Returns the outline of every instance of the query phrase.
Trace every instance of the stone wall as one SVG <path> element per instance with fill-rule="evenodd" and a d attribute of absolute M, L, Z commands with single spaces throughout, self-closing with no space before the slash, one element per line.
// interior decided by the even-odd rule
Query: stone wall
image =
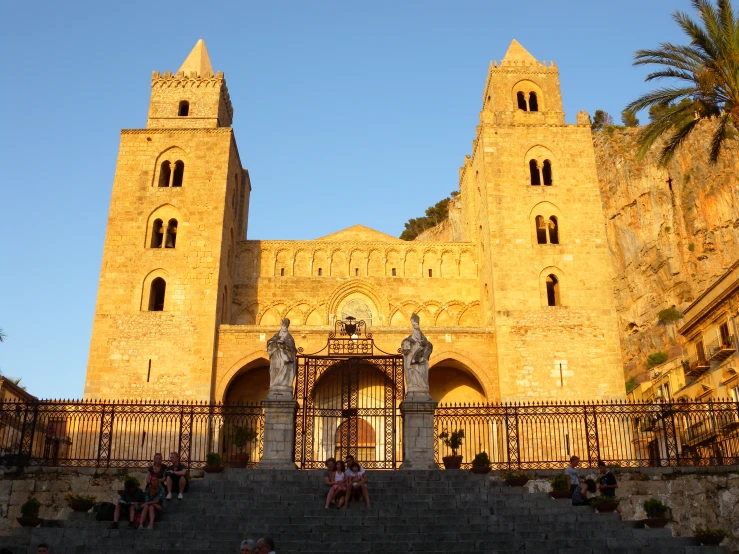
<path fill-rule="evenodd" d="M 19 527 L 16 518 L 21 516 L 20 507 L 31 497 L 37 498 L 41 504 L 39 518 L 58 520 L 67 519 L 72 510 L 65 503 L 64 496 L 69 493 L 95 496 L 98 502 L 115 502 L 119 495 L 117 491 L 123 488 L 123 481 L 126 474 L 124 470 L 97 470 L 93 468 L 42 468 L 37 468 L 35 472 L 20 474 L 0 472 L 0 536 L 10 535 L 12 528 Z M 130 470 L 129 475 L 136 477 L 143 485 L 146 477 L 145 472 Z"/>
<path fill-rule="evenodd" d="M 733 552 L 739 552 L 739 468 L 734 467 L 697 471 L 691 468 L 681 468 L 674 471 L 666 469 L 646 468 L 639 471 L 615 471 L 619 486 L 616 495 L 622 499 L 620 506 L 622 518 L 626 520 L 640 520 L 646 517 L 642 502 L 651 498 L 657 498 L 671 509 L 673 522 L 668 525 L 676 536 L 691 536 L 697 527 L 721 528 L 730 535 L 721 545 L 730 547 Z M 526 485 L 529 492 L 547 492 L 551 490 L 549 481 L 541 478 L 555 472 L 537 472 L 537 478 Z M 584 470 L 581 474 L 597 481 L 597 472 Z"/>

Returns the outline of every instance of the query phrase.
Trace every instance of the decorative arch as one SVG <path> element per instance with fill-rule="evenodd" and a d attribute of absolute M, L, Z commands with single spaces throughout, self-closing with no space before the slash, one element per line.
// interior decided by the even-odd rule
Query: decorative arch
<path fill-rule="evenodd" d="M 555 266 L 550 266 L 543 269 L 539 275 L 539 282 L 541 306 L 544 308 L 550 307 L 550 292 L 548 288 L 547 280 L 550 275 L 555 278 L 557 288 L 556 292 L 557 296 L 557 302 L 555 306 L 568 306 L 567 288 L 567 284 L 564 271 Z"/>
<path fill-rule="evenodd" d="M 429 376 L 434 368 L 439 368 L 447 365 L 456 368 L 469 374 L 480 386 L 487 401 L 496 401 L 499 397 L 499 391 L 497 382 L 491 379 L 492 373 L 486 370 L 478 363 L 471 358 L 464 352 L 452 346 L 447 347 L 441 346 L 433 352 L 429 361 Z"/>
<path fill-rule="evenodd" d="M 226 393 L 229 387 L 239 376 L 263 366 L 269 366 L 269 361 L 264 350 L 260 349 L 252 352 L 238 360 L 233 364 L 217 378 L 215 395 L 215 399 L 226 400 Z"/>
<path fill-rule="evenodd" d="M 165 292 L 164 310 L 156 310 L 159 311 L 171 311 L 171 303 L 167 302 L 166 298 L 171 298 L 172 294 L 172 288 L 173 284 L 171 281 L 169 272 L 161 267 L 152 271 L 146 275 L 142 283 L 142 287 L 140 297 L 139 309 L 142 311 L 150 311 L 149 307 L 151 299 L 152 283 L 155 279 L 163 279 L 166 285 Z"/>
<path fill-rule="evenodd" d="M 563 217 L 561 210 L 554 204 L 545 200 L 536 204 L 529 213 L 529 217 L 531 234 L 531 240 L 532 244 L 563 244 L 563 239 L 562 227 Z M 552 222 L 556 231 L 557 242 L 552 242 Z M 541 221 L 537 221 L 537 217 L 541 217 Z M 543 236 L 545 242 L 540 242 Z M 551 218 L 555 218 L 554 223 Z M 541 229 L 540 225 L 545 225 Z"/>
<path fill-rule="evenodd" d="M 547 148 L 542 145 L 535 145 L 528 150 L 524 157 L 525 171 L 530 185 L 536 185 L 551 186 L 554 184 L 555 172 L 557 168 L 556 159 L 553 153 Z"/>
<path fill-rule="evenodd" d="M 387 318 L 389 310 L 389 306 L 388 299 L 382 291 L 362 280 L 353 280 L 337 287 L 333 290 L 329 297 L 326 305 L 327 309 L 326 320 L 330 314 L 338 315 L 342 306 L 349 296 L 359 294 L 367 297 L 374 305 L 377 310 L 377 321 L 375 324 L 383 325 Z"/>
<path fill-rule="evenodd" d="M 182 165 L 183 169 L 187 161 L 188 153 L 182 148 L 178 146 L 170 146 L 161 152 L 157 157 L 155 161 L 151 184 L 152 187 L 162 186 L 162 188 L 171 186 L 172 181 L 178 160 Z M 167 179 L 167 184 L 160 184 L 160 180 L 162 171 L 166 166 L 165 162 L 169 162 L 169 168 L 170 174 Z"/>
<path fill-rule="evenodd" d="M 511 96 L 514 110 L 516 109 L 527 112 L 540 112 L 545 110 L 544 94 L 540 86 L 533 81 L 528 79 L 524 79 L 517 82 L 513 87 Z M 534 95 L 532 98 L 532 92 Z"/>

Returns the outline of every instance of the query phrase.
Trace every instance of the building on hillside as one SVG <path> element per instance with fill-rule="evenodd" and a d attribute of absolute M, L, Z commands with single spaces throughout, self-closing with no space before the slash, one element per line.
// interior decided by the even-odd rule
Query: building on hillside
<path fill-rule="evenodd" d="M 453 402 L 619 399 L 625 396 L 612 278 L 588 115 L 580 111 L 575 124 L 565 124 L 557 66 L 537 60 L 514 40 L 502 61 L 490 64 L 472 149 L 460 170 L 461 242 L 406 242 L 359 224 L 315 240 L 254 240 L 246 236 L 252 183 L 242 163 L 231 124 L 234 112 L 223 72 L 214 73 L 204 43 L 199 41 L 177 73 L 154 73 L 147 127 L 122 131 L 107 228 L 85 387 L 86 399 L 162 399 L 212 401 L 260 401 L 269 385 L 266 340 L 276 332 L 282 318 L 289 318 L 295 342 L 307 352 L 320 351 L 337 321 L 353 317 L 364 322 L 379 348 L 394 353 L 410 330 L 409 315 L 419 313 L 423 330 L 434 344 L 429 380 L 434 400 Z"/>

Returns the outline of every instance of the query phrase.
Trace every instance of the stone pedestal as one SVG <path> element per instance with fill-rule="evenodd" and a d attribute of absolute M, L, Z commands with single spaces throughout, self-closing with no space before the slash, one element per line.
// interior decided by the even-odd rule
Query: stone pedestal
<path fill-rule="evenodd" d="M 438 469 L 434 457 L 434 412 L 438 402 L 431 400 L 417 400 L 409 398 L 400 403 L 403 424 L 403 460 L 400 470 L 425 470 Z"/>
<path fill-rule="evenodd" d="M 257 467 L 261 469 L 284 469 L 297 470 L 294 460 L 295 418 L 298 407 L 297 401 L 287 396 L 283 399 L 273 399 L 267 398 L 261 402 L 265 412 L 264 425 L 264 436 L 263 455 Z"/>

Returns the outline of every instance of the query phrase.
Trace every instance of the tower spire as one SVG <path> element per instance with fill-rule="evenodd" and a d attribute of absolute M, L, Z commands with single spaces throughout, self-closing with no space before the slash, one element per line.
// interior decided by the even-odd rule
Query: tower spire
<path fill-rule="evenodd" d="M 193 71 L 200 77 L 204 77 L 213 75 L 213 69 L 209 57 L 205 43 L 203 39 L 199 39 L 178 71 L 190 75 Z"/>
<path fill-rule="evenodd" d="M 538 61 L 515 39 L 513 39 L 503 59 L 505 61 L 524 62 L 538 64 Z"/>

